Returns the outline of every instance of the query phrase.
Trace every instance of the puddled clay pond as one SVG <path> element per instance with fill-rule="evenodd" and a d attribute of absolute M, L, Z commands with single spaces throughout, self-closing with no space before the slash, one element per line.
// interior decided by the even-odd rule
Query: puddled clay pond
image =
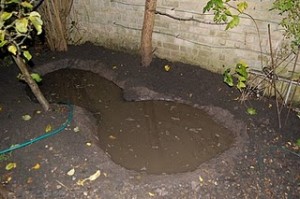
<path fill-rule="evenodd" d="M 202 163 L 216 156 L 231 147 L 234 140 L 233 136 L 229 130 L 216 123 L 209 115 L 202 110 L 191 106 L 179 103 L 166 101 L 150 101 L 128 102 L 122 98 L 122 90 L 113 83 L 91 72 L 73 69 L 62 69 L 48 74 L 43 77 L 43 84 L 41 88 L 50 102 L 70 102 L 85 108 L 93 113 L 98 122 L 98 130 L 97 135 L 100 141 L 100 146 L 111 158 L 116 163 L 128 169 L 156 174 L 167 173 L 175 173 L 195 170 Z"/>

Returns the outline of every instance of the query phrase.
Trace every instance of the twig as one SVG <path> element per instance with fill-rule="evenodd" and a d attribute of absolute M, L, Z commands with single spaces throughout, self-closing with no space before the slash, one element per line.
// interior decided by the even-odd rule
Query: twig
<path fill-rule="evenodd" d="M 173 19 L 181 21 L 192 21 L 205 24 L 214 25 L 224 25 L 227 23 L 218 23 L 208 22 L 196 19 L 194 17 L 186 18 L 177 17 L 169 14 L 158 11 L 155 11 L 155 14 L 166 16 Z"/>
<path fill-rule="evenodd" d="M 59 181 L 57 179 L 56 182 L 68 190 L 70 189 L 65 185 Z"/>
<path fill-rule="evenodd" d="M 277 98 L 276 81 L 274 74 L 272 77 L 272 83 L 274 90 L 275 99 L 276 105 L 277 117 L 278 121 L 278 125 L 280 129 L 282 128 L 281 119 L 281 111 L 279 107 L 279 103 Z M 268 24 L 268 29 L 269 43 L 270 49 L 271 63 L 271 67 L 274 73 L 275 70 L 274 61 L 273 49 L 272 46 L 271 33 L 270 28 L 270 24 Z"/>
<path fill-rule="evenodd" d="M 295 60 L 293 67 L 291 78 L 289 83 L 288 90 L 285 97 L 285 101 L 283 102 L 287 103 L 290 93 L 292 85 L 292 78 L 295 72 L 297 63 L 298 61 L 299 54 L 300 50 L 300 46 L 298 46 L 298 48 Z"/>

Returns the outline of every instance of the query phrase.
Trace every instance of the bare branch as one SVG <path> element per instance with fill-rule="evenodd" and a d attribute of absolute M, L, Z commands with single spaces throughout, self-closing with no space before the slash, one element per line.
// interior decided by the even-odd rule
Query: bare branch
<path fill-rule="evenodd" d="M 207 24 L 212 25 L 224 25 L 227 23 L 217 23 L 204 21 L 197 19 L 193 18 L 195 17 L 185 18 L 177 17 L 169 14 L 158 11 L 155 11 L 155 15 L 156 14 L 169 17 L 170 18 L 181 21 L 193 21 L 199 23 Z"/>

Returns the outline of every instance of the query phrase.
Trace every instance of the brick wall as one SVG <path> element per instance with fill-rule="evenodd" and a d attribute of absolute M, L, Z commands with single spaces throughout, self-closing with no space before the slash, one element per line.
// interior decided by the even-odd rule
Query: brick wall
<path fill-rule="evenodd" d="M 282 29 L 278 24 L 280 17 L 275 11 L 269 11 L 273 1 L 269 0 L 247 0 L 249 7 L 246 12 L 255 18 L 259 30 L 258 34 L 255 24 L 249 17 L 243 16 L 238 27 L 224 32 L 225 25 L 213 25 L 191 21 L 179 21 L 163 15 L 156 15 L 154 32 L 153 37 L 153 45 L 155 49 L 155 55 L 161 58 L 165 58 L 172 61 L 178 61 L 198 65 L 209 70 L 216 72 L 223 72 L 223 66 L 230 67 L 234 66 L 238 61 L 243 60 L 247 62 L 251 68 L 259 70 L 270 63 L 270 54 L 268 38 L 268 24 L 270 24 L 272 35 L 272 42 L 274 49 L 279 49 L 278 46 L 283 42 Z M 115 49 L 137 52 L 140 44 L 140 40 L 144 9 L 145 0 L 74 0 L 74 6 L 71 15 L 70 20 L 74 21 L 75 26 L 71 28 L 71 34 L 73 42 L 80 43 L 90 41 L 96 44 Z M 199 21 L 212 22 L 212 15 L 202 15 L 202 10 L 207 0 L 158 0 L 157 11 L 181 18 L 193 18 Z M 285 69 L 281 66 L 283 76 L 290 76 L 289 69 Z"/>

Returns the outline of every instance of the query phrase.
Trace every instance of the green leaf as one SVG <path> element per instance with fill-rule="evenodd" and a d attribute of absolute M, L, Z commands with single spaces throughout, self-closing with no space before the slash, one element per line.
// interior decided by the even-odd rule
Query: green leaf
<path fill-rule="evenodd" d="M 242 81 L 238 81 L 237 86 L 237 87 L 240 91 L 245 88 L 246 88 L 246 84 Z"/>
<path fill-rule="evenodd" d="M 237 4 L 237 8 L 240 13 L 243 13 L 246 8 L 247 10 L 248 5 L 247 2 L 241 2 Z"/>
<path fill-rule="evenodd" d="M 36 81 L 37 82 L 41 82 L 42 80 L 41 76 L 39 74 L 35 73 L 31 73 L 31 75 L 32 79 Z"/>
<path fill-rule="evenodd" d="M 43 22 L 39 13 L 35 11 L 31 12 L 29 15 L 29 19 L 32 23 L 36 30 L 38 35 L 42 33 L 42 28 Z"/>
<path fill-rule="evenodd" d="M 223 0 L 213 0 L 213 1 L 215 5 L 216 8 L 217 6 L 217 10 L 219 8 L 224 8 L 224 4 Z"/>
<path fill-rule="evenodd" d="M 8 41 L 6 40 L 2 41 L 0 43 L 0 48 L 1 48 L 6 45 Z"/>
<path fill-rule="evenodd" d="M 297 139 L 296 145 L 300 147 L 300 139 Z"/>
<path fill-rule="evenodd" d="M 244 63 L 240 63 L 242 62 L 238 63 L 235 70 L 238 75 L 244 77 L 247 81 L 248 77 L 248 70 L 247 72 L 248 66 Z"/>
<path fill-rule="evenodd" d="M 8 47 L 8 51 L 14 55 L 18 54 L 17 53 L 17 47 L 14 45 L 9 45 Z"/>
<path fill-rule="evenodd" d="M 18 3 L 20 3 L 21 0 L 12 0 L 5 2 L 5 4 Z"/>
<path fill-rule="evenodd" d="M 34 6 L 30 3 L 25 1 L 21 3 L 21 6 L 27 8 L 32 9 L 33 7 Z"/>
<path fill-rule="evenodd" d="M 226 10 L 225 10 L 224 14 L 228 16 L 232 16 L 232 15 L 229 9 L 228 9 Z"/>
<path fill-rule="evenodd" d="M 250 115 L 256 115 L 257 113 L 256 109 L 255 109 L 251 107 L 250 107 L 248 108 L 247 109 L 247 113 Z"/>
<path fill-rule="evenodd" d="M 213 5 L 213 0 L 209 0 L 211 1 L 208 1 L 206 5 L 203 9 L 203 13 L 210 11 L 213 7 L 214 3 Z"/>
<path fill-rule="evenodd" d="M 32 57 L 32 56 L 29 51 L 28 52 L 27 50 L 23 52 L 24 57 L 29 61 Z"/>
<path fill-rule="evenodd" d="M 240 19 L 239 16 L 235 15 L 233 15 L 231 20 L 227 25 L 225 29 L 226 30 L 231 29 L 235 27 L 239 24 Z"/>
<path fill-rule="evenodd" d="M 245 82 L 248 80 L 243 76 L 238 76 L 238 81 Z"/>
<path fill-rule="evenodd" d="M 26 18 L 22 18 L 20 19 L 16 19 L 16 25 L 15 23 L 17 31 L 21 33 L 27 33 L 28 29 L 27 26 L 28 28 L 28 19 Z"/>
<path fill-rule="evenodd" d="M 9 19 L 10 17 L 11 19 L 12 13 L 13 12 L 3 12 L 1 15 L 0 19 L 2 20 L 0 21 L 5 21 Z"/>
<path fill-rule="evenodd" d="M 4 41 L 5 39 L 5 32 L 6 34 L 5 30 L 0 30 L 0 41 Z"/>
<path fill-rule="evenodd" d="M 231 74 L 230 73 L 230 69 L 228 69 L 223 73 L 224 79 L 223 80 L 228 86 L 232 87 L 234 85 L 233 80 L 233 78 Z"/>

